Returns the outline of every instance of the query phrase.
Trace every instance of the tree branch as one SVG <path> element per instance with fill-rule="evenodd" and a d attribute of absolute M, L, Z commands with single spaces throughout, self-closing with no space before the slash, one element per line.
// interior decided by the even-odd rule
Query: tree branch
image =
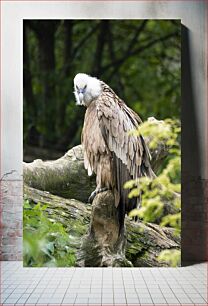
<path fill-rule="evenodd" d="M 75 49 L 71 50 L 71 54 L 70 59 L 71 59 L 70 63 L 68 60 L 67 62 L 60 73 L 62 73 L 62 75 L 65 71 L 69 71 L 69 70 L 71 67 L 74 60 L 74 59 L 82 49 L 81 48 L 90 37 L 95 33 L 96 33 L 97 29 L 98 29 L 97 24 L 93 27 L 93 28 L 89 30 L 87 34 L 82 38 L 74 48 Z"/>
<path fill-rule="evenodd" d="M 137 29 L 135 33 L 135 34 L 130 42 L 126 51 L 125 54 L 128 55 L 131 50 L 132 50 L 140 35 L 144 29 L 146 25 L 147 21 L 148 20 L 144 20 L 141 24 Z"/>
<path fill-rule="evenodd" d="M 171 38 L 177 35 L 177 32 L 172 32 L 174 33 L 171 33 L 162 37 L 158 38 L 148 42 L 147 44 L 140 47 L 134 50 L 130 51 L 119 59 L 118 59 L 114 62 L 103 67 L 102 70 L 104 72 L 108 69 L 112 67 L 112 66 L 116 66 L 111 74 L 111 77 L 123 63 L 127 59 L 130 57 L 140 53 L 158 43 Z"/>
<path fill-rule="evenodd" d="M 74 58 L 77 54 L 78 51 L 80 51 L 80 49 L 87 40 L 98 30 L 98 28 L 97 24 L 92 28 L 88 31 L 88 32 L 77 45 L 74 49 L 72 53 L 72 58 Z"/>

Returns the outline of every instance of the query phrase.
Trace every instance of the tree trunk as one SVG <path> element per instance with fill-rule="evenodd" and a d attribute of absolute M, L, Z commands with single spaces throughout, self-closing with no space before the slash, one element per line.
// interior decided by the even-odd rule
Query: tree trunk
<path fill-rule="evenodd" d="M 30 22 L 30 26 L 36 35 L 38 41 L 39 53 L 39 63 L 41 74 L 40 73 L 41 83 L 43 87 L 42 92 L 42 98 L 41 105 L 39 111 L 39 124 L 41 127 L 45 127 L 46 131 L 41 131 L 39 142 L 41 147 L 44 147 L 52 138 L 55 133 L 56 121 L 55 123 L 56 116 L 53 115 L 56 113 L 56 104 L 54 99 L 56 99 L 56 85 L 55 87 L 57 81 L 54 77 L 55 67 L 55 34 L 59 21 L 54 20 L 52 21 L 42 20 L 38 22 L 34 20 L 35 21 Z M 47 134 L 47 139 L 45 138 Z"/>
<path fill-rule="evenodd" d="M 126 259 L 125 253 L 126 243 L 126 232 L 124 227 L 120 232 L 118 212 L 115 206 L 114 201 L 114 196 L 111 191 L 107 191 L 97 195 L 94 200 L 92 204 L 91 221 L 89 227 L 88 233 L 84 237 L 82 241 L 81 248 L 78 258 L 78 266 L 97 266 L 101 267 L 116 266 L 132 266 L 132 263 Z"/>
<path fill-rule="evenodd" d="M 99 34 L 97 38 L 97 44 L 93 62 L 92 71 L 92 75 L 95 75 L 99 78 L 102 72 L 101 66 L 102 68 L 102 62 L 103 54 L 107 36 L 108 34 L 108 29 L 109 21 L 107 20 L 102 20 L 100 21 L 99 30 Z"/>
<path fill-rule="evenodd" d="M 34 123 L 37 119 L 37 105 L 36 105 L 33 92 L 32 81 L 33 78 L 30 64 L 31 62 L 30 56 L 29 47 L 28 35 L 30 34 L 30 30 L 28 26 L 26 19 L 23 24 L 23 64 L 24 62 L 23 69 L 23 87 L 24 97 L 23 101 L 24 105 L 24 134 L 27 138 L 30 144 L 34 144 L 35 142 L 37 145 L 38 134 L 36 129 L 34 125 Z M 28 116 L 28 114 L 33 114 L 33 117 Z"/>
<path fill-rule="evenodd" d="M 29 30 L 26 22 L 24 22 L 23 31 L 23 55 L 24 61 L 23 59 L 24 64 L 23 69 L 23 81 L 24 97 L 27 102 L 28 111 L 27 109 L 27 111 L 35 113 L 34 115 L 36 115 L 36 111 L 35 106 L 33 93 L 32 86 L 32 78 L 30 66 L 30 57 L 28 47 L 28 30 Z"/>
<path fill-rule="evenodd" d="M 64 74 L 66 78 L 69 77 L 70 71 L 70 70 L 72 67 L 72 60 L 73 60 L 72 56 L 73 44 L 72 46 L 73 41 L 72 37 L 73 33 L 73 20 L 64 20 L 64 25 L 63 23 L 64 29 Z"/>

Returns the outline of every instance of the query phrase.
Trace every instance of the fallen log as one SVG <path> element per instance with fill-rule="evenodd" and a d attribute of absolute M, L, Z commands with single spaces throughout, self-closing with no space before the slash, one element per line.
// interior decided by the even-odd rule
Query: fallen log
<path fill-rule="evenodd" d="M 24 181 L 28 186 L 41 190 L 48 191 L 53 194 L 58 195 L 62 197 L 72 199 L 76 199 L 81 201 L 86 202 L 89 196 L 96 186 L 95 180 L 95 176 L 89 177 L 84 167 L 83 154 L 81 145 L 75 147 L 70 150 L 62 157 L 56 160 L 52 161 L 43 161 L 39 158 L 31 163 L 23 163 Z"/>

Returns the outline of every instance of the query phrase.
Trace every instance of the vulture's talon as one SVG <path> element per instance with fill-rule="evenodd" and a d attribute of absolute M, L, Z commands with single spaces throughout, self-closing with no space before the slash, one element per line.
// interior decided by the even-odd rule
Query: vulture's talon
<path fill-rule="evenodd" d="M 96 189 L 95 191 L 92 192 L 88 199 L 88 203 L 92 204 L 93 201 L 97 193 Z"/>
<path fill-rule="evenodd" d="M 105 187 L 104 188 L 100 188 L 93 191 L 88 199 L 88 203 L 92 203 L 96 195 L 99 193 L 109 190 L 109 188 Z"/>

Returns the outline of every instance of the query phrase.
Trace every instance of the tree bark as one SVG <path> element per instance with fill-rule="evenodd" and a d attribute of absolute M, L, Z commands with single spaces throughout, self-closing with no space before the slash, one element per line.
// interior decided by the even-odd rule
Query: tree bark
<path fill-rule="evenodd" d="M 125 221 L 127 240 L 119 241 L 120 245 L 116 245 L 118 234 L 118 228 L 115 221 L 116 212 L 112 202 L 114 202 L 113 195 L 109 192 L 101 193 L 91 205 L 83 203 L 77 200 L 62 198 L 44 191 L 32 188 L 24 185 L 24 193 L 29 200 L 35 203 L 47 204 L 46 212 L 49 218 L 62 223 L 72 238 L 72 244 L 70 247 L 74 248 L 77 255 L 77 266 L 95 266 L 99 267 L 110 266 L 132 266 L 136 267 L 143 266 L 149 267 L 154 266 L 167 266 L 167 263 L 159 262 L 157 257 L 162 250 L 167 249 L 180 249 L 180 240 L 174 234 L 174 230 L 166 227 L 162 228 L 158 225 L 150 223 L 145 224 L 140 221 L 136 222 L 127 217 Z"/>

